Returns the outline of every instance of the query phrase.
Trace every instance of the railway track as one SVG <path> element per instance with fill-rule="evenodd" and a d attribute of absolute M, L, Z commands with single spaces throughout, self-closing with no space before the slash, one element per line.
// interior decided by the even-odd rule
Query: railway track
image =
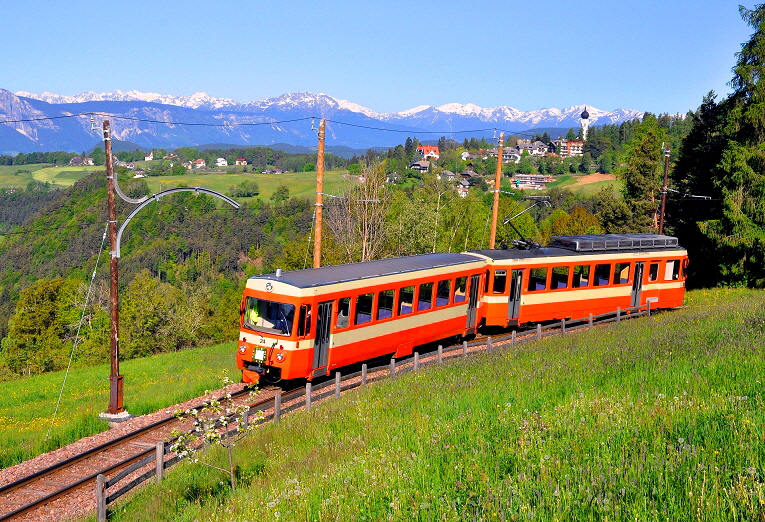
<path fill-rule="evenodd" d="M 92 496 L 97 476 L 102 475 L 111 478 L 135 463 L 155 453 L 158 442 L 166 441 L 174 428 L 190 428 L 173 416 L 167 416 L 150 424 L 5 485 L 0 487 L 0 520 L 39 520 L 38 512 L 58 500 L 69 496 L 82 495 Z M 494 335 L 480 335 L 471 341 L 463 343 L 463 353 L 486 350 L 500 344 L 519 343 L 561 333 L 590 328 L 596 325 L 646 315 L 637 308 L 590 318 L 543 325 L 539 324 L 533 329 L 505 332 Z M 232 394 L 232 399 L 239 403 L 247 402 L 251 410 L 261 410 L 268 418 L 273 413 L 274 397 L 281 390 L 286 411 L 298 408 L 301 399 L 295 395 L 296 389 L 285 391 L 273 386 L 268 386 L 262 389 L 257 401 L 250 401 L 247 388 Z M 370 382 L 383 377 L 386 372 L 378 367 L 370 376 Z M 401 361 L 402 366 L 410 367 L 417 364 L 418 356 L 412 361 Z M 423 355 L 422 362 L 437 357 L 433 352 Z M 54 514 L 44 518 L 52 520 L 59 520 Z M 456 353 L 455 348 L 451 348 L 449 358 Z M 145 468 L 152 466 L 146 463 Z M 327 381 L 328 377 L 319 381 Z"/>
<path fill-rule="evenodd" d="M 92 495 L 96 477 L 100 474 L 110 477 L 155 452 L 157 443 L 166 440 L 174 428 L 184 428 L 184 423 L 173 416 L 167 416 L 148 425 L 119 437 L 0 487 L 0 520 L 23 519 L 36 520 L 35 512 L 59 499 L 71 495 Z M 263 391 L 257 402 L 247 401 L 252 408 L 267 403 L 273 399 L 274 391 Z M 246 388 L 231 395 L 233 400 L 241 402 L 250 397 Z"/>

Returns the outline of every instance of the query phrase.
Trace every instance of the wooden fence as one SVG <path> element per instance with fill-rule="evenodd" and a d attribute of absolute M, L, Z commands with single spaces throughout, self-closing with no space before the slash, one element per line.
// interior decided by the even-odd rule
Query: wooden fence
<path fill-rule="evenodd" d="M 284 394 L 278 392 L 273 399 L 250 409 L 244 413 L 241 419 L 244 426 L 249 425 L 249 418 L 254 414 L 273 409 L 271 413 L 263 416 L 262 422 L 279 422 L 282 415 L 301 408 L 310 410 L 313 403 L 333 396 L 339 397 L 343 391 L 351 390 L 385 378 L 394 378 L 402 372 L 417 371 L 423 366 L 442 363 L 445 358 L 468 356 L 468 347 L 484 345 L 482 341 L 470 343 L 464 340 L 462 344 L 445 348 L 440 344 L 435 351 L 422 354 L 415 351 L 412 358 L 399 361 L 392 359 L 387 363 L 372 367 L 362 363 L 360 371 L 344 375 L 336 370 L 334 380 L 317 385 L 307 382 L 305 388 Z M 107 520 L 107 505 L 153 476 L 158 483 L 163 479 L 164 470 L 182 460 L 176 454 L 165 460 L 170 451 L 172 441 L 158 442 L 154 452 L 126 468 L 110 479 L 98 474 L 96 485 L 97 505 L 97 518 L 99 522 Z M 553 335 L 567 334 L 576 330 L 589 329 L 595 325 L 651 315 L 650 302 L 643 306 L 623 309 L 618 308 L 615 312 L 573 320 L 566 320 L 546 325 L 537 324 L 536 330 L 524 331 L 519 336 L 514 329 L 509 336 L 498 341 L 513 346 L 521 343 L 538 340 Z M 129 475 L 150 464 L 154 466 L 113 493 L 106 495 L 107 488 L 117 484 Z M 486 342 L 486 350 L 494 350 L 497 340 L 489 336 Z M 225 432 L 224 437 L 229 437 L 239 433 L 236 429 Z M 235 414 L 228 418 L 227 425 L 239 420 Z M 281 406 L 286 402 L 293 402 L 288 406 Z"/>

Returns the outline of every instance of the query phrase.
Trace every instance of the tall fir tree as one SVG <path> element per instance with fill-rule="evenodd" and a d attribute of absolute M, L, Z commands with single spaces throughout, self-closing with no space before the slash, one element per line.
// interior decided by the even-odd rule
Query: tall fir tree
<path fill-rule="evenodd" d="M 702 183 L 722 201 L 716 215 L 698 223 L 699 230 L 714 249 L 716 266 L 714 271 L 716 283 L 765 288 L 765 4 L 759 4 L 752 10 L 740 7 L 741 16 L 755 31 L 736 56 L 737 60 L 731 85 L 733 92 L 716 108 L 711 100 L 706 100 L 698 112 L 706 118 L 697 122 L 693 129 L 694 140 L 687 145 L 688 153 L 701 152 L 706 160 L 706 167 L 695 165 L 699 160 L 683 157 L 689 165 L 675 175 L 691 187 Z"/>

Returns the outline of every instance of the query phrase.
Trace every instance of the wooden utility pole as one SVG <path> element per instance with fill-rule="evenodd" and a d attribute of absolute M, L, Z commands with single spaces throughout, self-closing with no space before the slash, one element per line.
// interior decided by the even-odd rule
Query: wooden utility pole
<path fill-rule="evenodd" d="M 314 255 L 313 267 L 318 269 L 321 265 L 321 248 L 322 226 L 323 194 L 324 155 L 325 133 L 325 126 L 326 120 L 322 119 L 320 123 L 318 135 L 317 174 L 316 192 L 315 215 Z"/>
<path fill-rule="evenodd" d="M 117 235 L 114 175 L 112 157 L 112 146 L 110 132 L 110 121 L 106 119 L 103 123 L 103 134 L 105 147 L 106 161 L 107 195 L 110 250 L 110 322 L 111 326 L 110 345 L 111 368 L 110 379 L 110 401 L 106 414 L 118 414 L 123 412 L 123 376 L 119 374 L 119 327 L 118 320 L 119 314 L 118 291 L 118 264 L 116 242 Z"/>
<path fill-rule="evenodd" d="M 502 160 L 504 140 L 504 132 L 501 132 L 499 140 L 495 181 L 494 197 L 492 211 L 492 219 L 491 228 L 489 249 L 495 249 L 496 232 L 498 215 L 499 196 L 502 171 Z"/>
<path fill-rule="evenodd" d="M 658 230 L 658 234 L 662 236 L 663 232 L 666 201 L 668 185 L 668 171 L 669 165 L 670 151 L 669 147 L 664 149 L 665 156 L 664 175 L 664 181 L 663 185 L 661 205 L 659 225 Z"/>

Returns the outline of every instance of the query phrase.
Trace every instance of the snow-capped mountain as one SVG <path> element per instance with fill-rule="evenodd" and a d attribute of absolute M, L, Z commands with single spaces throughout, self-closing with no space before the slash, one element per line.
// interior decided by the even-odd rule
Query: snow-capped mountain
<path fill-rule="evenodd" d="M 327 145 L 344 145 L 356 148 L 393 145 L 402 142 L 407 133 L 413 136 L 424 131 L 441 133 L 449 138 L 451 132 L 461 131 L 457 138 L 484 136 L 487 128 L 516 132 L 541 128 L 558 127 L 565 130 L 579 126 L 583 104 L 561 109 L 557 108 L 523 111 L 507 106 L 484 108 L 471 104 L 451 103 L 435 107 L 425 105 L 394 113 L 380 113 L 355 103 L 323 94 L 292 93 L 257 101 L 245 102 L 213 97 L 200 91 L 188 97 L 134 91 L 102 93 L 88 92 L 69 97 L 47 92 L 36 94 L 21 91 L 14 94 L 0 88 L 0 121 L 19 122 L 0 126 L 0 153 L 25 152 L 40 150 L 86 150 L 98 142 L 96 135 L 90 132 L 89 119 L 85 117 L 60 118 L 76 114 L 109 114 L 115 139 L 132 142 L 143 147 L 173 148 L 206 144 L 263 145 L 278 143 L 315 146 L 317 138 L 310 125 L 311 117 L 329 119 Z M 642 117 L 642 111 L 619 109 L 609 112 L 587 105 L 591 124 L 617 123 Z M 432 139 L 431 134 L 420 139 Z"/>

